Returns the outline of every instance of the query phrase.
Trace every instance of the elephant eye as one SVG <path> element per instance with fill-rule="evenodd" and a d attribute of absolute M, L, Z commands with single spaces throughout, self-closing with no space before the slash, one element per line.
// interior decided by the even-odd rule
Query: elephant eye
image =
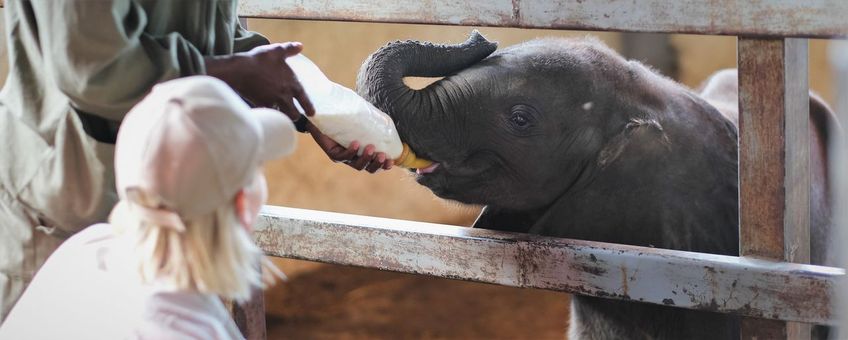
<path fill-rule="evenodd" d="M 529 133 L 536 124 L 535 120 L 536 118 L 535 113 L 535 109 L 527 105 L 519 104 L 512 107 L 508 116 L 506 116 L 508 122 L 513 131 L 523 133 Z"/>
<path fill-rule="evenodd" d="M 525 128 L 529 125 L 529 121 L 527 118 L 520 114 L 513 114 L 511 118 L 510 119 L 511 123 L 517 127 L 521 128 Z"/>

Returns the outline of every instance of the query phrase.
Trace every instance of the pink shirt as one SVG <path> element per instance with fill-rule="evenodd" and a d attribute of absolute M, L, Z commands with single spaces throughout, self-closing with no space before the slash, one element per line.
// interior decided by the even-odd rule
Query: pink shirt
<path fill-rule="evenodd" d="M 110 225 L 98 224 L 87 228 L 69 239 L 51 255 L 0 327 L 0 339 L 210 339 L 243 339 L 235 324 L 220 299 L 214 295 L 173 290 L 161 286 L 140 284 L 122 260 L 127 247 L 119 245 Z"/>

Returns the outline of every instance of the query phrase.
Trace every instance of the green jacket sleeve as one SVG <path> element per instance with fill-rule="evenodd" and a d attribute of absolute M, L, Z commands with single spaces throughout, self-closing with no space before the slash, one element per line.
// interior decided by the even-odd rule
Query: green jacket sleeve
<path fill-rule="evenodd" d="M 248 51 L 258 46 L 270 44 L 269 40 L 265 37 L 258 33 L 246 30 L 242 27 L 237 20 L 236 25 L 234 44 L 233 47 L 234 52 L 243 52 Z"/>
<path fill-rule="evenodd" d="M 192 44 L 177 33 L 155 38 L 144 32 L 147 20 L 144 9 L 132 0 L 87 0 L 83 1 L 67 0 L 33 1 L 33 10 L 38 24 L 40 43 L 46 61 L 45 70 L 67 97 L 75 109 L 116 121 L 121 120 L 128 110 L 142 98 L 156 83 L 178 77 L 205 73 L 204 57 Z M 198 19 L 188 17 L 183 19 L 190 22 Z"/>

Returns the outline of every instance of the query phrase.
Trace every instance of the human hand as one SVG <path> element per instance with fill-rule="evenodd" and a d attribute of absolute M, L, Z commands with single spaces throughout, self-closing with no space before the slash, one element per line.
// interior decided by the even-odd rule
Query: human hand
<path fill-rule="evenodd" d="M 375 152 L 375 148 L 372 144 L 366 146 L 361 156 L 357 156 L 360 145 L 358 141 L 353 141 L 347 149 L 322 133 L 313 124 L 309 123 L 307 128 L 313 138 L 322 150 L 335 162 L 339 162 L 344 163 L 358 171 L 365 170 L 371 173 L 375 173 L 381 169 L 388 170 L 394 165 L 394 161 L 388 157 L 382 152 Z"/>
<path fill-rule="evenodd" d="M 312 116 L 315 112 L 314 108 L 292 70 L 285 61 L 286 58 L 296 55 L 302 51 L 303 45 L 298 42 L 286 42 L 259 46 L 247 52 L 238 53 L 228 56 L 206 57 L 207 74 L 223 80 L 244 98 L 256 106 L 273 108 L 281 111 L 294 121 L 298 119 L 300 115 L 294 104 L 293 99 L 297 99 L 307 116 Z"/>

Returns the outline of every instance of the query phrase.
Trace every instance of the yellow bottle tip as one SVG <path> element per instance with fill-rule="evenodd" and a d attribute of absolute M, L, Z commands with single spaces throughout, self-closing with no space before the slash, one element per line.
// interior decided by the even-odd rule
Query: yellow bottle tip
<path fill-rule="evenodd" d="M 433 162 L 422 158 L 418 158 L 415 154 L 407 144 L 403 144 L 403 150 L 401 154 L 398 158 L 394 160 L 395 165 L 406 168 L 418 169 L 425 168 L 433 164 Z"/>

